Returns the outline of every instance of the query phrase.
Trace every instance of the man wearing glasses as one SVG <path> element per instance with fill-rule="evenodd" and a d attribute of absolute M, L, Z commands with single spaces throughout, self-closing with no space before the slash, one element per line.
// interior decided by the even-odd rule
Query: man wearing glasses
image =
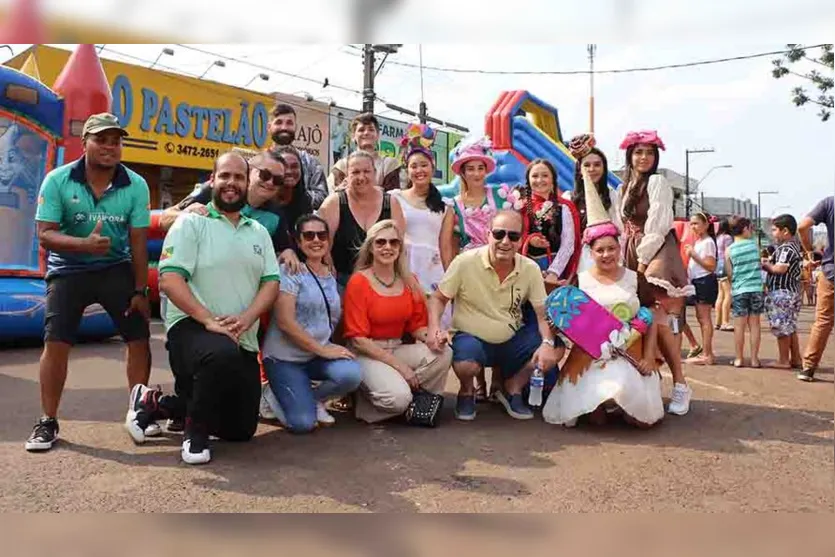
<path fill-rule="evenodd" d="M 447 303 L 454 300 L 452 331 L 453 369 L 461 384 L 454 413 L 458 419 L 468 421 L 475 419 L 476 407 L 473 379 L 485 367 L 494 366 L 500 369 L 503 383 L 496 396 L 511 417 L 523 420 L 533 418 L 533 413 L 524 400 L 522 393 L 535 366 L 545 374 L 555 368 L 564 351 L 564 346 L 559 338 L 555 338 L 545 318 L 544 305 L 546 294 L 542 274 L 535 262 L 519 254 L 522 225 L 521 215 L 513 211 L 500 211 L 493 219 L 487 246 L 464 252 L 452 261 L 437 289 L 429 299 L 429 325 L 427 345 L 437 350 L 440 318 Z M 524 320 L 524 306 L 529 302 L 532 306 L 537 319 Z"/>
<path fill-rule="evenodd" d="M 280 253 L 289 248 L 279 226 L 281 211 L 275 200 L 280 188 L 283 184 L 286 166 L 285 162 L 279 153 L 273 150 L 266 150 L 257 154 L 248 161 L 250 170 L 249 183 L 245 205 L 241 212 L 245 217 L 253 219 L 266 228 L 272 239 L 275 252 Z M 192 193 L 177 204 L 167 209 L 160 220 L 160 225 L 166 230 L 170 229 L 179 214 L 183 212 L 195 213 L 205 217 L 208 213 L 207 206 L 212 199 L 212 180 L 199 184 Z"/>

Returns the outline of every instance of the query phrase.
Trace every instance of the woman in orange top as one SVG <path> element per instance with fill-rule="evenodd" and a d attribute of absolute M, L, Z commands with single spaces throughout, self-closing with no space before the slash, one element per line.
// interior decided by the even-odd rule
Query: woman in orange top
<path fill-rule="evenodd" d="M 362 379 L 356 406 L 356 417 L 370 424 L 403 414 L 411 402 L 413 392 L 422 389 L 437 394 L 443 392 L 452 359 L 452 352 L 446 337 L 441 338 L 440 352 L 432 352 L 426 344 L 428 319 L 425 301 L 412 295 L 403 278 L 410 276 L 402 243 L 402 235 L 393 220 L 382 220 L 371 227 L 359 251 L 355 271 L 348 282 L 344 295 L 344 336 L 356 355 L 362 371 Z M 415 344 L 403 344 L 402 339 L 407 333 L 416 340 Z"/>

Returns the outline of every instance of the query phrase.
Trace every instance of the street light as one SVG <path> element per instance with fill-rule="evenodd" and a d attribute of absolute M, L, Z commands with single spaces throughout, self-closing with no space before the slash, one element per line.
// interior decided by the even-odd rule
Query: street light
<path fill-rule="evenodd" d="M 150 69 L 154 67 L 163 55 L 173 56 L 174 54 L 174 50 L 170 48 L 163 48 L 159 54 L 149 68 Z"/>
<path fill-rule="evenodd" d="M 690 154 L 705 153 L 713 153 L 715 149 L 711 148 L 705 149 L 686 149 L 685 184 L 685 216 L 689 221 L 690 213 L 690 207 L 691 203 L 690 196 L 689 171 L 689 158 Z"/>
<path fill-rule="evenodd" d="M 259 78 L 264 81 L 268 81 L 270 77 L 268 74 L 264 73 L 259 73 L 247 82 L 244 86 L 244 88 L 248 87 L 252 82 Z"/>
<path fill-rule="evenodd" d="M 701 185 L 714 169 L 729 169 L 734 167 L 729 164 L 725 165 L 721 165 L 715 166 L 708 170 L 708 172 L 697 182 L 696 187 L 700 189 L 701 203 L 700 203 L 702 211 L 706 211 L 704 199 L 704 192 Z"/>
<path fill-rule="evenodd" d="M 761 239 L 762 235 L 761 218 L 761 195 L 765 194 L 768 195 L 779 195 L 779 191 L 758 191 L 757 194 L 758 203 L 757 206 L 757 239 L 758 249 L 761 249 Z"/>
<path fill-rule="evenodd" d="M 198 79 L 202 79 L 209 71 L 212 67 L 216 66 L 222 68 L 226 66 L 225 62 L 222 60 L 215 60 L 199 77 Z"/>

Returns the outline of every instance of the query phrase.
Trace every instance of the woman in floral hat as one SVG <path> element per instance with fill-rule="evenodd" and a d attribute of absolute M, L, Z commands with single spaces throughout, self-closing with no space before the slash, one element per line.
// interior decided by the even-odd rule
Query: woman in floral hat
<path fill-rule="evenodd" d="M 460 192 L 452 201 L 452 212 L 445 216 L 441 233 L 441 254 L 444 270 L 448 267 L 453 258 L 460 252 L 479 247 L 487 244 L 491 221 L 496 212 L 503 207 L 505 200 L 499 197 L 498 190 L 485 186 L 485 178 L 495 170 L 496 163 L 493 157 L 489 138 L 484 137 L 467 144 L 461 143 L 453 152 L 452 171 L 460 176 Z"/>
<path fill-rule="evenodd" d="M 674 232 L 673 193 L 670 185 L 662 175 L 657 173 L 659 162 L 659 151 L 666 148 L 655 130 L 628 133 L 619 148 L 626 150 L 626 161 L 623 198 L 621 208 L 626 240 L 624 254 L 626 266 L 642 275 L 646 280 L 646 286 L 639 291 L 641 304 L 652 309 L 654 322 L 658 325 L 658 342 L 661 352 L 673 376 L 674 386 L 668 412 L 681 415 L 688 413 L 692 391 L 686 384 L 680 354 L 679 321 L 687 296 L 695 294 L 681 256 L 679 242 Z"/>
<path fill-rule="evenodd" d="M 526 185 L 520 188 L 522 198 L 519 203 L 514 203 L 514 207 L 521 212 L 523 219 L 522 253 L 540 264 L 547 287 L 561 286 L 571 281 L 575 275 L 580 252 L 579 223 L 579 216 L 573 203 L 559 196 L 556 170 L 551 162 L 543 158 L 533 160 L 528 166 L 526 173 Z"/>
<path fill-rule="evenodd" d="M 574 188 L 570 197 L 579 214 L 581 235 L 588 225 L 586 197 L 583 178 L 583 171 L 587 172 L 603 205 L 611 221 L 622 235 L 623 231 L 623 224 L 620 213 L 620 191 L 608 185 L 608 165 L 606 156 L 596 145 L 596 140 L 592 134 L 582 134 L 571 139 L 568 144 L 568 149 L 576 160 L 575 171 Z M 589 269 L 593 263 L 589 246 L 584 244 L 582 248 L 578 266 L 578 272 Z"/>

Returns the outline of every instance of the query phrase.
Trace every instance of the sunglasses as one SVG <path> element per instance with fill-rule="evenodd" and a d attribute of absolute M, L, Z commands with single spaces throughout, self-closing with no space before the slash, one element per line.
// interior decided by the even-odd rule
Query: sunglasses
<path fill-rule="evenodd" d="M 284 185 L 284 178 L 285 177 L 273 174 L 271 171 L 262 168 L 252 167 L 259 171 L 259 177 L 262 182 L 271 182 L 275 187 L 279 187 Z"/>
<path fill-rule="evenodd" d="M 374 241 L 374 245 L 380 249 L 388 244 L 391 248 L 399 248 L 401 244 L 401 240 L 396 238 L 389 239 L 383 238 L 376 238 Z"/>
<path fill-rule="evenodd" d="M 322 230 L 324 231 L 302 231 L 300 234 L 303 240 L 308 241 L 312 241 L 316 239 L 323 242 L 329 240 L 329 232 Z"/>
<path fill-rule="evenodd" d="M 500 229 L 495 229 L 491 231 L 491 233 L 494 239 L 500 242 L 507 236 L 511 242 L 518 242 L 521 238 L 521 233 L 519 232 Z"/>

